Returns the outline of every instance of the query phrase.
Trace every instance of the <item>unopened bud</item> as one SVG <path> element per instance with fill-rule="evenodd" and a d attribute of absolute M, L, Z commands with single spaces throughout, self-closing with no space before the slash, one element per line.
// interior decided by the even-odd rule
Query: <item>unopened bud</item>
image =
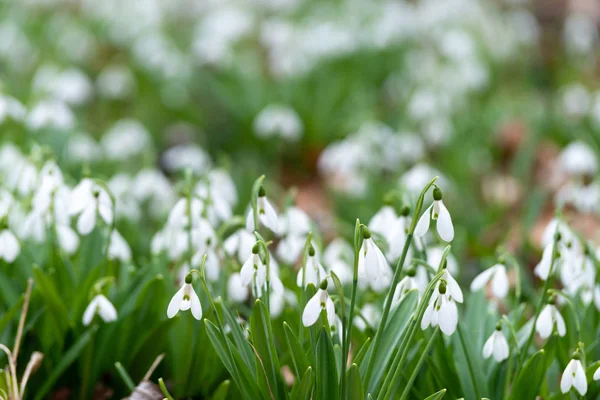
<path fill-rule="evenodd" d="M 433 199 L 436 201 L 442 200 L 442 190 L 437 187 L 435 187 L 433 191 Z"/>
<path fill-rule="evenodd" d="M 311 245 L 308 249 L 308 254 L 310 257 L 314 257 L 316 253 L 314 247 Z"/>
<path fill-rule="evenodd" d="M 410 207 L 407 205 L 403 205 L 400 211 L 400 215 L 405 217 L 409 215 L 410 213 Z"/>
<path fill-rule="evenodd" d="M 185 278 L 185 283 L 187 284 L 191 284 L 193 279 L 192 274 L 190 273 L 188 273 Z"/>
<path fill-rule="evenodd" d="M 252 248 L 252 254 L 258 254 L 259 252 L 259 243 L 255 243 L 255 244 Z"/>
<path fill-rule="evenodd" d="M 444 294 L 445 294 L 447 290 L 447 286 L 445 281 L 441 281 L 438 288 L 439 293 L 443 295 Z"/>
<path fill-rule="evenodd" d="M 320 285 L 320 289 L 325 290 L 327 289 L 328 283 L 327 279 L 325 279 L 321 281 Z"/>
<path fill-rule="evenodd" d="M 362 230 L 363 237 L 364 239 L 368 239 L 371 238 L 371 234 L 370 230 L 366 227 L 363 227 L 363 232 Z"/>

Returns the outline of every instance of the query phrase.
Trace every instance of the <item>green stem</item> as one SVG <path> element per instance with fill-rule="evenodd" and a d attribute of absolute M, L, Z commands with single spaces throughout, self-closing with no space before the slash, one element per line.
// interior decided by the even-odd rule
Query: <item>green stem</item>
<path fill-rule="evenodd" d="M 158 381 L 160 389 L 163 394 L 167 400 L 174 400 L 174 399 L 167 389 L 164 382 L 162 378 L 159 378 L 159 381 Z"/>
<path fill-rule="evenodd" d="M 472 381 L 476 397 L 476 399 L 481 399 L 479 392 L 475 375 L 473 367 L 470 356 L 468 352 L 468 351 L 460 325 L 458 327 L 458 332 L 460 341 L 466 358 L 469 371 Z"/>
<path fill-rule="evenodd" d="M 134 392 L 135 390 L 135 385 L 133 381 L 123 366 L 120 362 L 115 362 L 115 367 L 117 370 L 120 376 L 130 392 Z"/>
<path fill-rule="evenodd" d="M 435 340 L 439 331 L 439 327 L 434 330 L 434 331 L 426 347 L 420 357 L 411 376 L 410 377 L 400 398 L 400 400 L 406 399 L 409 393 L 409 391 L 413 384 L 427 355 L 428 355 L 429 351 Z"/>
<path fill-rule="evenodd" d="M 312 238 L 312 232 L 309 232 L 306 241 L 303 252 L 302 265 L 302 279 L 301 296 L 301 300 L 300 309 L 303 310 L 306 304 L 306 269 L 308 253 Z M 301 345 L 303 345 L 304 337 L 304 327 L 302 321 L 302 313 L 300 313 L 299 332 L 299 341 Z"/>

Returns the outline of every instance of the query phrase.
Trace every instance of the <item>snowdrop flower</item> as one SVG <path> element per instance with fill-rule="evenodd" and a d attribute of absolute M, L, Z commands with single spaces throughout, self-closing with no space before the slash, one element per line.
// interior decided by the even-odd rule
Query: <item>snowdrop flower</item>
<path fill-rule="evenodd" d="M 92 321 L 94 316 L 97 314 L 107 323 L 114 322 L 117 318 L 117 312 L 115 308 L 111 302 L 102 294 L 97 294 L 93 299 L 88 306 L 84 312 L 82 321 L 84 326 L 88 326 Z"/>
<path fill-rule="evenodd" d="M 323 267 L 317 258 L 315 248 L 311 245 L 308 250 L 308 256 L 305 268 L 301 268 L 298 272 L 297 277 L 297 286 L 303 287 L 303 279 L 304 281 L 304 287 L 310 283 L 316 286 L 320 282 L 325 279 L 326 273 Z"/>
<path fill-rule="evenodd" d="M 428 231 L 431 219 L 437 220 L 437 229 L 440 236 L 445 242 L 451 242 L 454 237 L 454 230 L 450 214 L 442 201 L 442 192 L 437 186 L 433 191 L 434 202 L 422 215 L 417 224 L 414 234 L 421 237 L 425 235 Z"/>
<path fill-rule="evenodd" d="M 185 282 L 181 288 L 175 293 L 170 302 L 167 309 L 167 314 L 168 318 L 172 318 L 180 311 L 186 311 L 190 309 L 194 318 L 201 321 L 202 315 L 202 308 L 199 297 L 194 290 L 192 284 L 192 277 L 190 273 L 185 277 Z"/>
<path fill-rule="evenodd" d="M 600 380 L 600 366 L 595 372 L 593 376 L 593 380 L 598 381 L 596 380 Z"/>
<path fill-rule="evenodd" d="M 99 94 L 103 97 L 110 99 L 123 99 L 129 97 L 134 93 L 136 88 L 134 75 L 126 66 L 115 64 L 111 64 L 103 68 L 96 80 L 96 84 Z"/>
<path fill-rule="evenodd" d="M 374 290 L 378 290 L 383 289 L 389 282 L 391 278 L 392 272 L 386 259 L 382 252 L 375 243 L 371 237 L 371 234 L 368 228 L 364 227 L 363 230 L 363 241 L 359 252 L 358 267 L 359 276 L 364 278 L 366 277 L 368 282 Z"/>
<path fill-rule="evenodd" d="M 471 284 L 470 288 L 472 292 L 480 290 L 491 280 L 492 284 L 492 292 L 495 297 L 502 300 L 507 294 L 509 289 L 509 283 L 505 265 L 502 263 L 498 263 L 477 275 Z"/>
<path fill-rule="evenodd" d="M 239 273 L 232 273 L 229 278 L 227 284 L 227 290 L 228 296 L 233 302 L 240 303 L 244 302 L 248 296 L 248 290 L 246 286 L 242 284 L 241 278 Z"/>
<path fill-rule="evenodd" d="M 287 209 L 282 215 L 280 219 L 280 226 L 279 233 L 284 235 L 277 248 L 277 254 L 279 258 L 289 264 L 294 264 L 302 252 L 307 236 L 311 228 L 311 222 L 309 216 L 302 210 L 297 207 L 293 206 Z"/>
<path fill-rule="evenodd" d="M 72 194 L 71 206 L 69 211 L 71 215 L 79 214 L 79 218 L 77 222 L 77 229 L 81 235 L 87 235 L 93 230 L 96 224 L 98 214 L 107 225 L 112 225 L 113 217 L 112 200 L 106 190 L 89 179 L 84 179 L 73 189 Z"/>
<path fill-rule="evenodd" d="M 121 262 L 125 262 L 130 261 L 132 256 L 130 247 L 126 241 L 118 231 L 114 229 L 111 234 L 109 247 L 108 250 L 108 258 L 111 260 L 120 260 Z"/>
<path fill-rule="evenodd" d="M 283 139 L 287 141 L 294 142 L 298 141 L 301 137 L 303 132 L 303 125 L 301 119 L 293 109 L 283 105 L 271 104 L 260 112 L 255 119 L 253 125 L 256 136 L 262 139 L 267 139 L 278 135 Z"/>
<path fill-rule="evenodd" d="M 378 233 L 382 235 L 387 239 L 391 236 L 392 230 L 394 226 L 391 221 L 395 221 L 398 217 L 394 208 L 390 205 L 384 205 L 371 219 L 368 225 L 370 231 Z"/>
<path fill-rule="evenodd" d="M 407 275 L 400 280 L 396 287 L 393 297 L 392 303 L 392 307 L 398 305 L 402 300 L 410 291 L 415 290 L 419 293 L 418 298 L 420 300 L 421 295 L 419 286 L 415 278 L 416 272 L 415 268 L 411 268 L 407 271 Z"/>
<path fill-rule="evenodd" d="M 66 152 L 68 156 L 68 161 L 74 163 L 91 163 L 99 161 L 102 157 L 102 150 L 98 143 L 94 139 L 93 137 L 85 133 L 81 133 L 71 136 L 66 146 Z"/>
<path fill-rule="evenodd" d="M 130 158 L 141 154 L 151 146 L 152 140 L 150 134 L 146 129 L 139 121 L 132 119 L 124 119 L 118 121 L 112 126 L 108 132 L 103 135 L 101 143 L 106 157 L 111 160 L 122 161 L 130 159 Z"/>
<path fill-rule="evenodd" d="M 508 358 L 509 354 L 509 346 L 507 341 L 505 337 L 502 332 L 500 323 L 498 323 L 495 330 L 485 343 L 483 349 L 483 357 L 487 359 L 493 354 L 494 358 L 498 363 Z"/>
<path fill-rule="evenodd" d="M 243 265 L 240 271 L 240 278 L 242 286 L 247 286 L 253 283 L 254 278 L 255 279 L 257 288 L 261 288 L 265 284 L 266 278 L 266 267 L 263 263 L 260 257 L 259 252 L 259 245 L 256 243 L 252 249 L 252 254 Z"/>
<path fill-rule="evenodd" d="M 279 233 L 279 219 L 276 211 L 267 198 L 266 193 L 262 186 L 259 190 L 257 202 L 257 207 L 258 221 L 275 233 Z M 250 209 L 246 221 L 246 227 L 248 231 L 254 231 L 256 227 L 254 225 L 253 209 Z"/>
<path fill-rule="evenodd" d="M 253 234 L 245 229 L 239 229 L 228 237 L 223 244 L 224 249 L 228 255 L 233 256 L 237 256 L 237 259 L 242 263 L 246 261 L 250 256 L 252 252 L 252 248 L 255 242 L 255 238 Z"/>
<path fill-rule="evenodd" d="M 54 128 L 62 130 L 67 130 L 72 129 L 75 125 L 75 116 L 69 107 L 61 101 L 56 99 L 40 101 L 32 108 L 27 117 L 26 124 L 30 130 L 35 131 L 45 128 Z"/>
<path fill-rule="evenodd" d="M 5 260 L 8 263 L 12 263 L 20 253 L 20 245 L 15 235 L 9 230 L 5 228 L 6 229 L 0 230 L 0 258 Z"/>
<path fill-rule="evenodd" d="M 439 266 L 442 260 L 444 253 L 445 248 L 441 246 L 435 246 L 433 247 L 428 247 L 426 250 L 427 262 L 431 265 L 435 267 Z M 458 263 L 456 259 L 452 254 L 453 253 L 448 253 L 445 260 L 445 265 L 449 272 L 453 275 L 457 275 L 459 272 L 459 268 Z"/>
<path fill-rule="evenodd" d="M 188 226 L 196 227 L 200 225 L 202 218 L 203 204 L 201 200 L 195 196 L 190 199 L 186 197 L 180 198 L 170 211 L 167 221 L 169 227 L 182 229 Z"/>
<path fill-rule="evenodd" d="M 387 257 L 390 262 L 397 260 L 401 256 L 407 237 L 408 231 L 410 224 L 410 216 L 409 218 L 410 209 L 408 206 L 404 206 L 401 211 L 400 214 L 391 225 L 387 238 L 389 246 Z M 408 259 L 412 258 L 412 248 L 409 248 L 407 255 Z"/>
<path fill-rule="evenodd" d="M 16 190 L 20 195 L 25 196 L 30 194 L 36 188 L 38 179 L 38 172 L 36 166 L 27 158 L 24 157 L 16 161 L 16 162 L 8 172 L 9 174 L 6 179 L 6 184 L 9 189 Z"/>
<path fill-rule="evenodd" d="M 439 326 L 443 333 L 448 336 L 452 334 L 456 329 L 458 321 L 458 310 L 453 298 L 447 291 L 448 287 L 445 281 L 441 280 L 436 287 L 436 291 L 432 297 L 429 304 L 424 313 L 421 323 L 422 330 L 424 330 L 431 325 L 433 327 Z"/>
<path fill-rule="evenodd" d="M 350 245 L 342 239 L 337 238 L 330 242 L 324 251 L 323 258 L 324 263 L 328 266 L 330 271 L 334 272 L 338 277 L 342 284 L 350 283 L 353 278 L 353 268 L 352 263 L 354 255 L 354 251 Z"/>
<path fill-rule="evenodd" d="M 11 119 L 15 121 L 22 121 L 26 114 L 26 110 L 22 103 L 16 99 L 12 97 L 4 95 L 0 95 L 0 124 L 1 124 L 8 119 Z"/>
<path fill-rule="evenodd" d="M 561 378 L 560 387 L 563 394 L 569 392 L 572 387 L 583 396 L 587 393 L 587 382 L 586 373 L 580 360 L 581 356 L 578 349 L 572 356 L 572 358 L 565 369 Z M 596 379 L 596 372 L 594 375 L 594 379 Z"/>
<path fill-rule="evenodd" d="M 598 160 L 593 150 L 586 143 L 579 141 L 574 141 L 567 146 L 560 154 L 558 160 L 560 168 L 569 175 L 578 176 L 594 176 L 598 169 Z"/>
<path fill-rule="evenodd" d="M 564 319 L 554 305 L 554 297 L 551 297 L 548 303 L 541 312 L 536 323 L 535 328 L 542 339 L 547 339 L 551 334 L 555 324 L 559 336 L 563 337 L 566 333 L 566 327 Z"/>
<path fill-rule="evenodd" d="M 327 280 L 323 280 L 316 294 L 307 302 L 302 315 L 302 322 L 305 327 L 309 327 L 315 324 L 319 317 L 322 309 L 326 309 L 327 319 L 330 324 L 334 322 L 336 317 L 334 304 L 327 292 Z"/>

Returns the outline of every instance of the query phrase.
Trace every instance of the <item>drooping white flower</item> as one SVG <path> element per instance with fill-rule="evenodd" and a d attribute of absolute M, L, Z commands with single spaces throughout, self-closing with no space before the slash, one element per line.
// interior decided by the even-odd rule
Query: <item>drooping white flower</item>
<path fill-rule="evenodd" d="M 223 246 L 226 252 L 231 256 L 237 256 L 237 259 L 242 263 L 246 261 L 251 254 L 253 245 L 254 245 L 256 239 L 253 234 L 245 229 L 239 229 L 228 237 L 224 242 Z"/>
<path fill-rule="evenodd" d="M 598 381 L 596 380 L 600 380 L 600 366 L 599 369 L 598 367 L 594 373 L 593 378 L 593 380 Z"/>
<path fill-rule="evenodd" d="M 439 325 L 440 328 L 445 335 L 451 335 L 456 329 L 458 322 L 458 310 L 454 299 L 447 291 L 447 285 L 442 279 L 438 284 L 429 304 L 424 313 L 421 323 L 421 327 L 424 331 L 430 325 L 434 327 Z"/>
<path fill-rule="evenodd" d="M 97 314 L 107 323 L 114 322 L 117 318 L 117 312 L 115 308 L 111 302 L 102 294 L 97 294 L 89 304 L 84 312 L 82 321 L 84 326 L 88 326 L 92 321 L 94 316 Z"/>
<path fill-rule="evenodd" d="M 327 318 L 330 323 L 334 322 L 336 317 L 334 305 L 326 290 L 327 285 L 322 283 L 316 294 L 307 302 L 302 315 L 302 321 L 304 326 L 307 327 L 312 326 L 318 319 L 322 310 L 325 309 L 327 314 Z"/>
<path fill-rule="evenodd" d="M 248 295 L 248 288 L 244 285 L 242 283 L 239 273 L 232 273 L 229 278 L 227 284 L 227 288 L 228 298 L 234 302 L 239 303 L 243 302 L 247 299 Z"/>
<path fill-rule="evenodd" d="M 509 346 L 507 341 L 501 330 L 500 324 L 498 325 L 495 330 L 492 334 L 487 340 L 484 345 L 482 354 L 485 359 L 489 358 L 493 354 L 494 358 L 498 363 L 508 358 L 509 354 Z"/>
<path fill-rule="evenodd" d="M 392 303 L 392 307 L 400 303 L 405 296 L 412 290 L 417 290 L 419 293 L 419 299 L 420 301 L 421 294 L 419 286 L 417 281 L 415 278 L 416 270 L 411 268 L 407 273 L 407 275 L 403 277 L 397 285 L 393 296 Z"/>
<path fill-rule="evenodd" d="M 183 197 L 178 200 L 171 210 L 168 217 L 167 224 L 169 227 L 176 228 L 183 228 L 189 226 L 196 227 L 199 225 L 202 218 L 203 204 L 199 198 L 193 197 L 190 199 Z"/>
<path fill-rule="evenodd" d="M 325 249 L 323 256 L 323 263 L 328 266 L 329 270 L 335 273 L 338 277 L 341 283 L 344 284 L 351 282 L 353 278 L 353 267 L 352 265 L 354 254 L 352 247 L 342 239 L 337 238 L 332 241 L 329 244 Z"/>
<path fill-rule="evenodd" d="M 263 139 L 267 139 L 275 136 L 279 136 L 286 141 L 295 142 L 301 138 L 303 131 L 303 124 L 297 113 L 291 108 L 287 106 L 276 104 L 271 104 L 262 110 L 255 119 L 253 125 L 256 136 Z"/>
<path fill-rule="evenodd" d="M 398 217 L 394 208 L 390 205 L 384 205 L 371 219 L 368 225 L 370 231 L 378 233 L 385 237 L 387 239 L 391 236 L 391 232 L 394 227 L 393 223 Z"/>
<path fill-rule="evenodd" d="M 326 274 L 324 268 L 321 264 L 317 258 L 315 250 L 313 246 L 311 245 L 308 250 L 308 255 L 306 263 L 306 267 L 298 270 L 297 277 L 297 286 L 302 287 L 304 281 L 304 287 L 310 283 L 316 286 L 325 278 Z"/>
<path fill-rule="evenodd" d="M 75 187 L 71 193 L 71 200 L 69 212 L 72 216 L 79 214 L 77 225 L 77 229 L 81 235 L 87 235 L 93 230 L 96 224 L 98 214 L 107 225 L 112 225 L 113 218 L 112 201 L 107 191 L 102 187 L 89 179 L 84 179 Z"/>
<path fill-rule="evenodd" d="M 363 233 L 363 241 L 359 252 L 358 265 L 358 269 L 359 277 L 366 278 L 370 286 L 376 290 L 380 290 L 389 284 L 391 278 L 392 272 L 387 260 L 380 249 L 374 242 L 368 229 L 364 228 Z"/>
<path fill-rule="evenodd" d="M 12 263 L 20 253 L 20 246 L 19 242 L 16 237 L 11 231 L 7 229 L 0 230 L 0 258 L 5 260 L 8 263 Z"/>
<path fill-rule="evenodd" d="M 123 161 L 139 155 L 152 146 L 152 139 L 150 134 L 144 126 L 138 120 L 132 119 L 123 119 L 116 122 L 103 136 L 101 142 L 105 156 L 110 160 Z"/>
<path fill-rule="evenodd" d="M 401 211 L 401 215 L 392 222 L 390 230 L 388 232 L 387 240 L 389 245 L 389 249 L 387 255 L 388 260 L 392 262 L 398 259 L 401 255 L 405 245 L 410 224 L 409 209 L 408 207 L 404 207 Z M 409 247 L 407 255 L 408 259 L 412 258 L 412 247 Z"/>
<path fill-rule="evenodd" d="M 167 309 L 167 314 L 168 318 L 172 318 L 180 311 L 186 311 L 190 309 L 194 318 L 201 321 L 202 315 L 202 307 L 198 296 L 191 285 L 192 279 L 190 275 L 185 278 L 185 282 L 172 298 Z"/>
<path fill-rule="evenodd" d="M 256 280 L 256 285 L 259 289 L 263 286 L 266 280 L 266 267 L 263 263 L 259 255 L 258 247 L 259 246 L 255 245 L 252 250 L 252 254 L 243 265 L 240 271 L 240 278 L 242 286 L 247 286 L 253 284 L 254 280 Z"/>
<path fill-rule="evenodd" d="M 564 319 L 556 308 L 553 303 L 548 303 L 543 309 L 540 314 L 536 323 L 535 328 L 538 333 L 542 339 L 547 339 L 551 334 L 555 325 L 559 336 L 565 336 L 566 332 L 566 327 Z"/>
<path fill-rule="evenodd" d="M 478 274 L 472 282 L 470 287 L 471 291 L 476 291 L 481 290 L 491 279 L 492 285 L 492 293 L 497 298 L 502 299 L 507 295 L 509 288 L 509 283 L 506 268 L 502 263 L 498 263 Z"/>
<path fill-rule="evenodd" d="M 111 234 L 108 252 L 108 258 L 111 260 L 120 260 L 121 262 L 125 262 L 130 261 L 132 256 L 130 247 L 126 241 L 118 231 L 114 229 Z"/>
<path fill-rule="evenodd" d="M 450 215 L 442 200 L 442 193 L 440 189 L 436 187 L 433 191 L 433 196 L 434 200 L 432 205 L 426 210 L 420 218 L 415 229 L 414 234 L 420 237 L 424 236 L 428 231 L 431 219 L 437 220 L 437 231 L 442 239 L 447 242 L 451 242 L 454 237 L 454 229 Z"/>
<path fill-rule="evenodd" d="M 561 169 L 568 174 L 576 176 L 595 175 L 598 169 L 598 160 L 594 151 L 590 146 L 583 142 L 579 141 L 575 141 L 566 146 L 561 153 L 558 160 Z"/>
<path fill-rule="evenodd" d="M 544 249 L 541 260 L 534 269 L 534 274 L 538 276 L 541 280 L 547 280 L 550 274 L 552 266 L 552 261 L 554 249 L 554 243 L 549 243 Z M 556 268 L 553 269 L 556 270 Z"/>
<path fill-rule="evenodd" d="M 266 196 L 264 189 L 261 187 L 257 200 L 257 204 L 258 222 L 261 223 L 275 233 L 278 234 L 280 226 L 279 218 L 275 209 Z M 255 231 L 254 221 L 253 210 L 250 208 L 246 221 L 246 229 L 250 231 Z"/>
<path fill-rule="evenodd" d="M 587 380 L 585 371 L 581 362 L 579 353 L 577 350 L 565 369 L 561 378 L 560 387 L 563 394 L 566 394 L 572 387 L 583 396 L 587 393 Z M 596 374 L 594 374 L 594 379 L 596 379 Z"/>
<path fill-rule="evenodd" d="M 442 274 L 441 281 L 444 281 L 447 289 L 447 295 L 455 301 L 459 303 L 463 303 L 463 294 L 461 289 L 459 285 L 450 272 L 448 268 L 444 268 L 444 273 Z"/>
<path fill-rule="evenodd" d="M 309 216 L 302 210 L 297 207 L 291 206 L 281 215 L 280 220 L 279 234 L 284 235 L 279 244 L 277 250 L 277 254 L 280 259 L 289 264 L 294 264 L 298 259 L 301 254 L 305 244 L 307 235 L 311 229 L 311 222 Z"/>

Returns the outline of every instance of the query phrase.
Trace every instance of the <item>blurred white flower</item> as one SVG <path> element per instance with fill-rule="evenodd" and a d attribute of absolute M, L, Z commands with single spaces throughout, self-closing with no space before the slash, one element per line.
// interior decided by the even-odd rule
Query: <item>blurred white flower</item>
<path fill-rule="evenodd" d="M 96 86 L 99 93 L 103 98 L 121 100 L 132 96 L 136 89 L 135 77 L 132 71 L 125 65 L 113 64 L 109 64 L 102 69 L 96 80 Z"/>
<path fill-rule="evenodd" d="M 303 125 L 301 120 L 297 113 L 291 108 L 283 105 L 275 104 L 271 104 L 262 110 L 255 118 L 253 125 L 256 136 L 262 139 L 267 139 L 279 136 L 286 141 L 295 142 L 299 140 L 303 133 Z"/>
<path fill-rule="evenodd" d="M 106 159 L 124 161 L 142 154 L 151 148 L 151 136 L 144 126 L 139 121 L 132 119 L 123 119 L 116 122 L 102 137 L 101 143 Z"/>
<path fill-rule="evenodd" d="M 562 95 L 561 102 L 562 112 L 569 117 L 576 118 L 584 117 L 590 111 L 591 101 L 590 94 L 586 88 L 580 83 L 573 83 L 561 89 Z"/>
<path fill-rule="evenodd" d="M 470 287 L 471 291 L 476 291 L 481 290 L 491 279 L 492 285 L 492 292 L 495 297 L 499 299 L 503 299 L 508 294 L 509 284 L 506 268 L 502 263 L 498 263 L 478 274 L 472 282 Z"/>
<path fill-rule="evenodd" d="M 20 121 L 24 119 L 26 114 L 26 110 L 20 101 L 12 97 L 5 95 L 0 94 L 0 124 L 7 120 Z"/>
<path fill-rule="evenodd" d="M 188 168 L 190 168 L 193 172 L 201 174 L 206 172 L 206 170 L 210 167 L 211 163 L 208 153 L 197 145 L 179 145 L 170 148 L 163 153 L 161 157 L 161 162 L 165 169 L 170 172 L 174 172 Z"/>
<path fill-rule="evenodd" d="M 581 141 L 574 141 L 564 148 L 560 154 L 558 160 L 561 170 L 570 175 L 577 176 L 582 176 L 587 175 L 591 176 L 595 175 L 598 170 L 598 159 L 593 149 L 585 143 Z"/>
<path fill-rule="evenodd" d="M 537 321 L 535 327 L 536 330 L 542 339 L 547 339 L 551 334 L 555 325 L 559 336 L 565 336 L 566 332 L 566 327 L 564 319 L 554 305 L 555 304 L 547 304 L 540 313 Z"/>
<path fill-rule="evenodd" d="M 93 319 L 96 314 L 100 316 L 104 321 L 104 322 L 109 323 L 117 320 L 117 312 L 115 308 L 111 302 L 102 294 L 97 294 L 89 304 L 84 312 L 82 321 L 84 326 L 89 326 Z"/>
<path fill-rule="evenodd" d="M 26 124 L 30 130 L 35 131 L 45 128 L 53 128 L 61 130 L 69 130 L 75 127 L 75 116 L 69 107 L 61 101 L 56 99 L 42 101 L 33 106 L 27 116 Z"/>
<path fill-rule="evenodd" d="M 130 261 L 132 256 L 130 247 L 126 241 L 116 229 L 114 229 L 111 234 L 109 247 L 108 252 L 108 258 L 111 260 L 120 260 L 121 262 L 125 262 Z"/>
<path fill-rule="evenodd" d="M 12 263 L 16 258 L 19 254 L 21 248 L 19 242 L 16 237 L 11 231 L 7 229 L 0 230 L 0 258 L 4 259 L 8 263 Z"/>
<path fill-rule="evenodd" d="M 237 256 L 238 261 L 242 263 L 246 261 L 250 256 L 252 252 L 252 248 L 255 243 L 256 239 L 252 233 L 244 229 L 239 229 L 232 234 L 224 241 L 223 246 L 226 252 L 231 256 Z"/>
<path fill-rule="evenodd" d="M 572 12 L 566 17 L 563 34 L 563 39 L 568 50 L 574 54 L 583 55 L 588 55 L 593 54 L 594 48 L 598 43 L 598 30 L 593 15 L 580 12 Z"/>
<path fill-rule="evenodd" d="M 367 303 L 362 307 L 361 312 L 361 316 L 357 316 L 354 320 L 354 324 L 362 333 L 368 327 L 376 330 L 380 321 L 381 317 L 381 308 L 371 303 Z"/>
<path fill-rule="evenodd" d="M 70 215 L 79 215 L 77 226 L 78 231 L 82 235 L 86 235 L 90 233 L 96 225 L 98 214 L 107 225 L 111 225 L 113 221 L 113 216 L 112 201 L 105 189 L 95 183 L 91 180 L 86 178 L 81 181 L 73 190 L 71 194 L 71 202 L 69 212 Z"/>
<path fill-rule="evenodd" d="M 407 272 L 407 275 L 403 277 L 397 285 L 393 297 L 392 302 L 392 306 L 398 305 L 402 300 L 409 292 L 413 290 L 417 290 L 419 294 L 419 301 L 421 297 L 421 291 L 418 283 L 415 277 L 416 272 L 413 268 Z"/>
<path fill-rule="evenodd" d="M 228 298 L 234 302 L 239 303 L 243 302 L 247 299 L 248 295 L 248 290 L 246 286 L 242 284 L 242 281 L 239 273 L 232 273 L 229 278 L 227 284 L 227 290 Z"/>
<path fill-rule="evenodd" d="M 102 149 L 98 143 L 94 139 L 90 134 L 80 133 L 71 136 L 66 146 L 66 150 L 69 162 L 80 163 L 91 163 L 99 161 L 102 157 Z"/>

